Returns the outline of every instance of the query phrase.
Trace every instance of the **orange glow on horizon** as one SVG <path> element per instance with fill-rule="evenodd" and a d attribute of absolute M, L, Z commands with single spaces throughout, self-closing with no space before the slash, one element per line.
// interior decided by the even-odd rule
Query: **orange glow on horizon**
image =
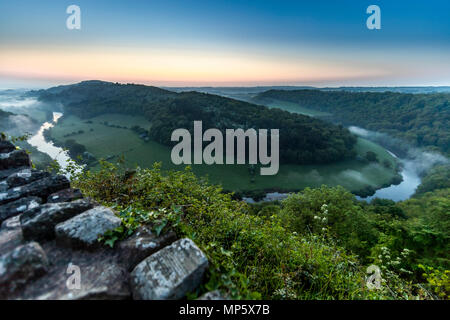
<path fill-rule="evenodd" d="M 279 82 L 316 82 L 326 80 L 351 79 L 386 76 L 386 72 L 381 70 L 334 65 L 323 61 L 307 59 L 308 61 L 297 59 L 287 59 L 283 61 L 267 56 L 253 56 L 238 54 L 226 54 L 218 52 L 173 51 L 167 50 L 141 49 L 137 50 L 118 48 L 74 49 L 73 47 L 68 50 L 57 49 L 45 50 L 17 48 L 3 48 L 0 52 L 0 75 L 14 78 L 83 80 L 90 79 L 102 79 L 108 81 L 150 83 L 237 83 L 256 82 L 260 83 Z"/>

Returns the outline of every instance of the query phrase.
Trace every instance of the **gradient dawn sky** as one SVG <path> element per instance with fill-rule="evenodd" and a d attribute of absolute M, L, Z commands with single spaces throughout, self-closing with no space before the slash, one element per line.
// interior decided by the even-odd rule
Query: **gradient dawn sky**
<path fill-rule="evenodd" d="M 99 0 L 46 1 L 0 0 L 0 88 L 29 87 L 42 87 L 91 79 L 141 83 L 164 86 L 242 86 L 263 85 L 364 86 L 427 85 L 450 85 L 450 0 L 405 1 L 345 0 L 331 1 L 199 0 L 129 0 L 125 1 Z M 66 29 L 66 8 L 73 3 L 81 8 L 81 30 Z M 381 9 L 381 30 L 369 30 L 366 26 L 367 6 L 377 4 Z"/>

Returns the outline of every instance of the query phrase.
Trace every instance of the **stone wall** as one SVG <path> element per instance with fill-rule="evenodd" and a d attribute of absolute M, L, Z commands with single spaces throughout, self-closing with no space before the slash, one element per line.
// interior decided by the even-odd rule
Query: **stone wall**
<path fill-rule="evenodd" d="M 114 249 L 101 245 L 96 239 L 107 231 L 120 226 L 121 221 L 111 209 L 97 204 L 92 199 L 84 198 L 80 190 L 72 189 L 66 177 L 32 169 L 29 155 L 23 150 L 18 150 L 10 141 L 0 141 L 0 299 L 179 299 L 197 288 L 201 283 L 208 265 L 208 260 L 202 251 L 188 238 L 178 239 L 172 231 L 157 237 L 148 226 L 142 226 L 129 238 L 115 245 Z M 214 292 L 205 294 L 201 299 L 222 299 L 221 293 Z"/>

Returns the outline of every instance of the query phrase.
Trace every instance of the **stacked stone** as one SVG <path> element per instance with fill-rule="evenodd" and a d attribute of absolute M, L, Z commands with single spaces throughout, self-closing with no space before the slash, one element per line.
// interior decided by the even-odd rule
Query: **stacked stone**
<path fill-rule="evenodd" d="M 148 226 L 142 226 L 129 238 L 120 242 L 112 249 L 100 244 L 97 239 L 106 232 L 121 226 L 121 221 L 111 209 L 97 204 L 89 198 L 84 198 L 80 190 L 72 189 L 69 181 L 66 177 L 32 169 L 29 156 L 24 150 L 18 150 L 10 141 L 0 141 L 0 299 L 180 299 L 200 285 L 208 264 L 206 256 L 190 239 L 178 239 L 172 231 L 157 237 Z M 219 292 L 204 295 L 203 299 L 223 299 Z"/>

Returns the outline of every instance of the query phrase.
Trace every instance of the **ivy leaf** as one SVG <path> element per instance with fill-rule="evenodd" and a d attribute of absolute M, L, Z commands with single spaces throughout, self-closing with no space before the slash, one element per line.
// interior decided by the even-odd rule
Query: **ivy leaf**
<path fill-rule="evenodd" d="M 105 241 L 105 244 L 110 246 L 112 249 L 114 246 L 114 244 L 118 238 L 116 237 L 118 236 L 115 236 Z"/>
<path fill-rule="evenodd" d="M 154 228 L 154 230 L 157 236 L 159 236 L 164 227 L 167 225 L 167 220 L 165 219 L 163 220 L 162 220 L 160 224 L 156 225 Z"/>

